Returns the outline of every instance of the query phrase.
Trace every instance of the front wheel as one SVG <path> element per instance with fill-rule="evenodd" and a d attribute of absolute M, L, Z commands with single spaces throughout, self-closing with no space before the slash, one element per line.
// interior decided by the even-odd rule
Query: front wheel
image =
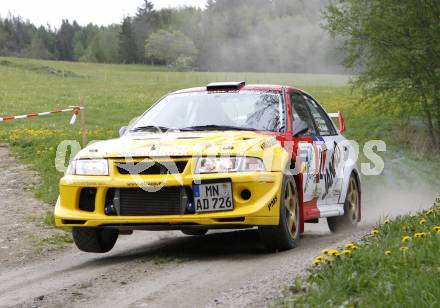
<path fill-rule="evenodd" d="M 119 234 L 119 230 L 109 230 L 96 228 L 84 227 L 73 227 L 72 232 L 73 238 L 76 245 L 79 249 L 85 252 L 96 253 L 105 253 L 111 250 L 114 246 L 117 240 Z"/>
<path fill-rule="evenodd" d="M 356 179 L 354 174 L 352 174 L 349 181 L 349 185 L 344 206 L 344 215 L 340 216 L 332 217 L 328 217 L 327 220 L 330 231 L 334 233 L 343 231 L 353 229 L 357 226 L 359 218 L 360 210 L 360 193 L 358 183 Z"/>
<path fill-rule="evenodd" d="M 292 175 L 285 175 L 283 179 L 280 204 L 280 218 L 278 226 L 260 226 L 259 231 L 260 237 L 265 245 L 270 250 L 286 250 L 294 248 L 298 245 L 300 234 L 299 198 L 295 181 Z"/>

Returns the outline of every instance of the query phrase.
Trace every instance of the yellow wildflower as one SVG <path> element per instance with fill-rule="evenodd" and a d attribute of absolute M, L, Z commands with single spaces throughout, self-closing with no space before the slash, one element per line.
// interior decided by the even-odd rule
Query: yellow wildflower
<path fill-rule="evenodd" d="M 420 218 L 419 224 L 422 224 L 420 225 L 426 224 L 427 220 L 426 222 L 426 219 L 422 218 L 421 220 Z"/>
<path fill-rule="evenodd" d="M 376 229 L 372 230 L 371 233 L 372 235 L 376 235 L 380 234 L 380 231 Z"/>
<path fill-rule="evenodd" d="M 417 232 L 416 234 L 415 232 L 415 237 L 418 238 L 422 238 L 426 237 L 427 234 L 424 232 Z"/>
<path fill-rule="evenodd" d="M 313 265 L 316 266 L 317 266 L 328 261 L 328 259 L 324 256 L 317 256 L 313 261 Z"/>
<path fill-rule="evenodd" d="M 315 260 L 319 260 L 320 262 L 324 262 L 328 259 L 324 256 L 317 256 L 315 259 Z"/>
<path fill-rule="evenodd" d="M 440 230 L 440 226 L 434 226 L 433 229 L 435 232 L 439 232 Z"/>
<path fill-rule="evenodd" d="M 319 266 L 320 265 L 322 261 L 318 260 L 319 259 L 314 259 L 313 264 L 313 266 Z"/>
<path fill-rule="evenodd" d="M 331 256 L 332 256 L 336 257 L 340 255 L 339 251 L 332 249 L 334 250 L 329 250 L 328 254 Z"/>
<path fill-rule="evenodd" d="M 325 254 L 323 255 L 328 255 L 329 253 L 329 249 L 328 249 L 321 250 L 321 253 Z"/>
<path fill-rule="evenodd" d="M 387 225 L 390 224 L 391 221 L 389 219 L 385 219 L 383 223 L 385 224 L 383 225 Z"/>
<path fill-rule="evenodd" d="M 411 240 L 411 237 L 409 236 L 403 236 L 402 239 L 402 243 L 405 243 Z"/>
<path fill-rule="evenodd" d="M 351 254 L 352 252 L 352 250 L 348 249 L 346 249 L 342 251 L 342 254 L 347 255 Z"/>
<path fill-rule="evenodd" d="M 348 243 L 343 246 L 347 249 L 352 249 L 357 245 L 350 243 Z"/>
<path fill-rule="evenodd" d="M 406 246 L 403 246 L 399 248 L 400 250 L 400 251 L 404 252 L 408 250 L 410 248 Z"/>
<path fill-rule="evenodd" d="M 429 209 L 426 213 L 428 215 L 432 214 L 434 211 L 433 209 Z"/>
<path fill-rule="evenodd" d="M 389 250 L 387 250 L 383 253 L 387 256 L 389 256 L 393 253 Z"/>

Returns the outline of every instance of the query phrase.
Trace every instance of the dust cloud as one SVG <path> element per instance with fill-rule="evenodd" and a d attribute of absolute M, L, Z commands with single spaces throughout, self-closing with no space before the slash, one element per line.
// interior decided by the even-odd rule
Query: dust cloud
<path fill-rule="evenodd" d="M 418 170 L 417 166 L 410 165 L 403 157 L 396 160 L 386 161 L 383 174 L 379 176 L 364 177 L 362 200 L 363 212 L 362 224 L 374 224 L 386 217 L 393 217 L 407 214 L 431 207 L 436 197 L 440 192 L 440 181 L 429 177 Z"/>

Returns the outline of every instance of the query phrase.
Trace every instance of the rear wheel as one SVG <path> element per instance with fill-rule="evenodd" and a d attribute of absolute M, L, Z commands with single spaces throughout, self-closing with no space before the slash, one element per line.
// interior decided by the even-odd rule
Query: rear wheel
<path fill-rule="evenodd" d="M 293 176 L 284 175 L 281 195 L 282 196 L 280 204 L 280 218 L 278 226 L 259 226 L 259 233 L 262 240 L 266 247 L 270 250 L 287 250 L 296 247 L 299 241 L 300 233 L 299 199 L 296 184 Z"/>
<path fill-rule="evenodd" d="M 119 230 L 109 230 L 96 228 L 78 227 L 73 227 L 72 232 L 73 238 L 76 245 L 79 249 L 86 252 L 95 253 L 105 253 L 111 250 L 114 246 L 117 240 L 119 234 Z"/>
<path fill-rule="evenodd" d="M 205 235 L 208 231 L 207 229 L 184 229 L 180 231 L 185 235 L 196 236 L 201 236 Z"/>
<path fill-rule="evenodd" d="M 338 232 L 343 231 L 349 229 L 354 229 L 357 225 L 359 219 L 360 209 L 360 196 L 359 187 L 356 179 L 354 174 L 352 174 L 349 181 L 349 185 L 344 206 L 344 215 L 340 216 L 332 217 L 327 218 L 328 225 L 331 232 Z"/>

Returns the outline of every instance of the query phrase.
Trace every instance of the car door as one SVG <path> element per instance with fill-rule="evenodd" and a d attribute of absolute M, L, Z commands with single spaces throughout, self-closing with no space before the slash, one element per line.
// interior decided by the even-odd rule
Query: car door
<path fill-rule="evenodd" d="M 331 216 L 340 214 L 340 206 L 336 205 L 338 204 L 342 188 L 342 178 L 339 174 L 342 166 L 342 154 L 339 144 L 343 138 L 338 132 L 327 114 L 317 101 L 308 95 L 303 95 L 311 114 L 317 130 L 316 142 L 322 144 L 318 146 L 321 150 L 320 176 L 320 197 L 318 203 L 321 213 L 321 217 Z"/>
<path fill-rule="evenodd" d="M 301 174 L 300 183 L 303 192 L 304 216 L 305 220 L 319 217 L 320 213 L 317 204 L 321 192 L 319 183 L 320 183 L 319 173 L 321 161 L 321 156 L 319 146 L 315 141 L 315 137 L 317 134 L 316 125 L 315 125 L 302 93 L 293 91 L 290 95 L 292 119 L 292 132 L 295 141 L 293 149 L 296 160 L 295 172 Z M 299 134 L 297 130 L 301 127 L 303 123 L 307 124 L 308 129 Z"/>

